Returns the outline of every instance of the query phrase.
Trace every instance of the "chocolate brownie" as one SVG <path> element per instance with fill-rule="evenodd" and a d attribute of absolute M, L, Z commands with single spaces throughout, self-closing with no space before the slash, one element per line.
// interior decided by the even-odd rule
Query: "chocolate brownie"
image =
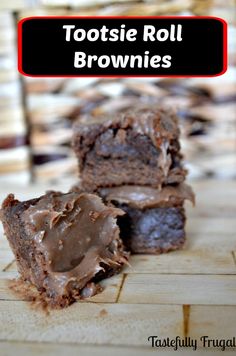
<path fill-rule="evenodd" d="M 1 217 L 8 240 L 15 255 L 19 271 L 24 280 L 31 282 L 45 298 L 52 307 L 65 307 L 77 299 L 90 296 L 97 290 L 94 282 L 118 272 L 127 260 L 128 254 L 124 251 L 122 242 L 119 237 L 119 228 L 116 223 L 116 217 L 125 214 L 122 210 L 104 205 L 98 196 L 90 194 L 72 192 L 65 194 L 57 192 L 49 192 L 39 198 L 22 202 L 15 199 L 13 195 L 9 195 L 2 204 Z"/>
<path fill-rule="evenodd" d="M 83 187 L 88 191 L 95 191 L 100 187 L 108 187 L 126 185 L 139 185 L 157 187 L 164 185 L 180 183 L 184 180 L 186 173 L 182 166 L 182 156 L 180 152 L 178 120 L 174 113 L 163 108 L 156 108 L 138 107 L 137 109 L 125 111 L 114 116 L 102 117 L 83 117 L 77 121 L 74 127 L 73 146 L 79 161 L 79 165 Z"/>
<path fill-rule="evenodd" d="M 118 222 L 121 232 L 121 237 L 125 245 L 134 253 L 149 253 L 158 254 L 181 248 L 185 241 L 185 213 L 183 205 L 185 199 L 190 199 L 194 204 L 194 195 L 190 187 L 183 183 L 177 186 L 168 186 L 159 191 L 151 187 L 133 186 L 126 186 L 100 189 L 99 192 L 106 202 L 110 202 L 119 208 L 125 211 L 126 215 L 118 217 Z"/>

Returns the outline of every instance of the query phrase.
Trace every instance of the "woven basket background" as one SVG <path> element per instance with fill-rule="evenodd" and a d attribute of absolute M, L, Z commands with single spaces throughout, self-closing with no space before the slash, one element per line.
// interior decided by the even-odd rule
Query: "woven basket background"
<path fill-rule="evenodd" d="M 94 114 L 112 112 L 134 105 L 138 101 L 148 102 L 153 101 L 173 107 L 179 112 L 182 131 L 182 147 L 185 155 L 186 165 L 192 178 L 211 177 L 236 178 L 236 61 L 236 31 L 235 0 L 171 0 L 147 1 L 101 0 L 1 0 L 0 5 L 0 169 L 0 183 L 11 182 L 26 184 L 30 181 L 54 181 L 77 177 L 77 163 L 70 146 L 73 121 L 82 114 L 90 111 Z M 19 18 L 38 15 L 209 15 L 223 17 L 229 23 L 229 69 L 225 75 L 213 78 L 181 79 L 176 80 L 166 79 L 131 79 L 109 80 L 92 78 L 58 79 L 38 79 L 19 76 L 16 63 L 16 25 Z"/>

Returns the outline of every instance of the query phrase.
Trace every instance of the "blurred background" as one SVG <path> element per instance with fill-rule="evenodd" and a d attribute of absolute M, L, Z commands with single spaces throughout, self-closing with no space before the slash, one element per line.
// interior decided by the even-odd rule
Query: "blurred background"
<path fill-rule="evenodd" d="M 235 14 L 236 4 L 234 0 L 128 0 L 0 0 L 0 185 L 11 183 L 26 185 L 30 182 L 51 183 L 77 179 L 77 163 L 70 146 L 73 121 L 82 114 L 90 112 L 94 114 L 109 113 L 131 107 L 140 101 L 159 103 L 174 107 L 179 114 L 182 132 L 182 147 L 185 157 L 186 164 L 192 179 L 207 178 L 236 178 L 236 18 Z M 17 70 L 17 37 L 16 28 L 18 20 L 24 17 L 41 15 L 149 15 L 204 15 L 217 16 L 226 20 L 228 24 L 229 69 L 223 76 L 210 78 L 164 79 L 159 78 L 121 79 L 74 78 L 68 79 L 37 78 L 21 77 Z"/>

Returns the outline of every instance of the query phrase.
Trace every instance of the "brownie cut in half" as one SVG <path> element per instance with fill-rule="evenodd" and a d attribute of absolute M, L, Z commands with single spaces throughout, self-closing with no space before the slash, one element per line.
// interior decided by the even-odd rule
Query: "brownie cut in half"
<path fill-rule="evenodd" d="M 52 307 L 64 307 L 76 300 L 96 293 L 96 282 L 119 271 L 123 264 L 127 262 L 128 254 L 124 250 L 122 242 L 119 237 L 119 228 L 116 222 L 117 217 L 125 214 L 121 209 L 105 206 L 98 196 L 91 194 L 71 192 L 66 194 L 58 192 L 49 192 L 39 198 L 21 202 L 15 199 L 11 193 L 2 204 L 1 216 L 6 236 L 15 255 L 19 272 L 24 280 L 31 282 Z"/>
<path fill-rule="evenodd" d="M 109 188 L 103 188 L 99 190 L 100 195 L 104 198 L 105 201 L 111 203 L 125 211 L 126 215 L 118 217 L 118 224 L 121 231 L 120 235 L 125 245 L 133 253 L 143 253 L 158 254 L 181 248 L 185 241 L 185 212 L 183 204 L 185 199 L 190 199 L 194 204 L 194 195 L 191 189 L 188 185 L 182 183 L 176 186 L 167 186 L 159 190 L 150 187 L 138 186 L 125 186 Z"/>
<path fill-rule="evenodd" d="M 113 116 L 85 116 L 79 119 L 74 125 L 73 144 L 74 149 L 79 161 L 79 166 L 82 183 L 84 189 L 91 192 L 95 191 L 101 187 L 108 187 L 126 185 L 135 185 L 150 186 L 156 188 L 164 185 L 181 183 L 185 178 L 186 172 L 182 165 L 182 156 L 180 152 L 178 120 L 176 116 L 173 112 L 166 109 L 153 107 L 149 108 L 145 107 L 138 107 L 138 108 L 120 113 Z"/>

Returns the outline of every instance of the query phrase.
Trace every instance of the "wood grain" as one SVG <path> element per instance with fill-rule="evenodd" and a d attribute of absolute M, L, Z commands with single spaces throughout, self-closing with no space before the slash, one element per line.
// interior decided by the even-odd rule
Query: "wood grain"
<path fill-rule="evenodd" d="M 43 355 L 52 356 L 63 356 L 67 354 L 71 356 L 80 356 L 78 355 L 89 356 L 93 355 L 100 356 L 119 356 L 123 355 L 132 356 L 144 356 L 148 355 L 169 356 L 178 355 L 183 356 L 196 355 L 196 350 L 193 353 L 189 350 L 184 350 L 182 349 L 173 353 L 173 350 L 163 349 L 165 350 L 156 349 L 152 349 L 148 347 L 134 347 L 102 345 L 82 345 L 59 343 L 47 343 L 25 342 L 9 342 L 5 341 L 0 343 L 0 347 L 4 356 L 11 356 L 15 354 L 19 356 L 39 356 Z M 222 356 L 222 351 L 216 351 L 218 350 L 210 351 L 198 350 L 197 355 L 218 356 Z M 235 351 L 226 350 L 223 355 L 230 356 L 235 356 Z"/>
<path fill-rule="evenodd" d="M 0 5 L 0 10 L 7 10 L 20 10 L 24 8 L 28 7 L 27 0 L 1 0 Z"/>
<path fill-rule="evenodd" d="M 189 324 L 189 333 L 191 337 L 200 337 L 203 335 L 207 335 L 212 338 L 217 338 L 221 339 L 226 338 L 226 339 L 230 338 L 235 337 L 236 313 L 236 307 L 228 305 L 220 306 L 209 306 L 207 305 L 203 306 L 199 306 L 195 305 L 191 306 Z"/>
<path fill-rule="evenodd" d="M 171 274 L 236 274 L 236 267 L 232 253 L 232 252 L 223 251 L 216 249 L 214 250 L 210 248 L 195 249 L 186 249 L 187 250 L 177 251 L 157 256 L 153 255 L 148 256 L 146 255 L 137 255 L 131 256 L 130 263 L 131 267 L 126 267 L 124 271 L 129 274 L 136 273 Z"/>
<path fill-rule="evenodd" d="M 232 218 L 222 217 L 224 218 L 218 217 L 217 219 L 212 217 L 205 218 L 203 217 L 196 218 L 194 217 L 190 217 L 192 218 L 187 221 L 186 228 L 186 233 L 191 235 L 192 236 L 201 236 L 206 238 L 209 236 L 217 234 L 218 236 L 221 235 L 234 235 L 235 237 L 236 225 L 236 220 Z"/>
<path fill-rule="evenodd" d="M 131 267 L 126 267 L 122 274 L 103 281 L 104 291 L 87 301 L 79 302 L 64 310 L 51 311 L 49 316 L 33 308 L 31 304 L 9 290 L 8 284 L 17 274 L 14 258 L 0 227 L 0 313 L 1 317 L 0 330 L 0 348 L 4 355 L 20 354 L 25 356 L 38 355 L 44 353 L 50 356 L 55 354 L 62 355 L 68 353 L 73 356 L 78 354 L 91 355 L 119 355 L 124 353 L 128 355 L 173 354 L 173 350 L 163 349 L 151 349 L 147 341 L 148 335 L 157 335 L 163 337 L 190 336 L 197 339 L 203 335 L 230 338 L 236 331 L 236 219 L 236 182 L 230 181 L 224 184 L 214 181 L 193 183 L 197 196 L 197 204 L 195 208 L 187 204 L 187 242 L 183 250 L 157 256 L 153 255 L 135 255 L 130 258 Z M 43 193 L 49 187 L 41 186 L 30 186 L 26 193 L 22 192 L 22 188 L 11 186 L 8 191 L 16 192 L 16 196 L 24 199 L 26 194 L 28 199 Z M 196 355 L 222 355 L 220 350 L 199 349 Z M 6 196 L 5 189 L 0 186 L 0 200 Z M 189 355 L 190 351 L 185 349 L 174 354 Z M 236 350 L 225 350 L 225 355 L 234 355 Z M 70 183 L 57 188 L 66 192 Z"/>
<path fill-rule="evenodd" d="M 236 275 L 169 275 L 147 274 L 129 274 L 122 289 L 119 300 L 120 303 L 136 303 L 169 304 L 199 304 L 222 305 L 227 304 L 232 305 L 236 305 Z"/>
<path fill-rule="evenodd" d="M 116 356 L 120 356 L 123 354 L 129 356 L 135 356 L 152 355 L 156 354 L 156 350 L 154 349 L 139 347 L 124 347 L 104 345 L 99 346 L 87 345 L 81 345 L 57 343 L 47 343 L 25 342 L 0 342 L 0 347 L 2 352 L 4 356 L 11 356 L 17 353 L 18 356 L 39 356 L 43 355 L 52 356 L 65 356 L 66 354 L 72 356 L 80 356 L 78 355 L 89 356 L 93 355 L 100 356 L 104 356 L 109 355 Z M 166 355 L 165 351 L 158 353 L 158 355 L 162 356 Z M 170 353 L 167 350 L 167 355 Z"/>
<path fill-rule="evenodd" d="M 176 335 L 182 335 L 182 310 L 181 306 L 167 305 L 136 305 L 92 303 L 76 303 L 64 310 L 55 310 L 48 316 L 41 311 L 32 309 L 28 302 L 18 301 L 0 301 L 0 308 L 1 319 L 0 330 L 0 340 L 36 341 L 43 342 L 61 342 L 83 344 L 101 344 L 124 345 L 147 345 L 147 340 L 148 336 L 155 334 L 163 337 L 167 335 L 174 337 Z"/>
<path fill-rule="evenodd" d="M 13 252 L 8 249 L 7 250 L 5 249 L 1 249 L 0 247 L 0 271 L 2 271 L 11 263 L 14 258 Z"/>

